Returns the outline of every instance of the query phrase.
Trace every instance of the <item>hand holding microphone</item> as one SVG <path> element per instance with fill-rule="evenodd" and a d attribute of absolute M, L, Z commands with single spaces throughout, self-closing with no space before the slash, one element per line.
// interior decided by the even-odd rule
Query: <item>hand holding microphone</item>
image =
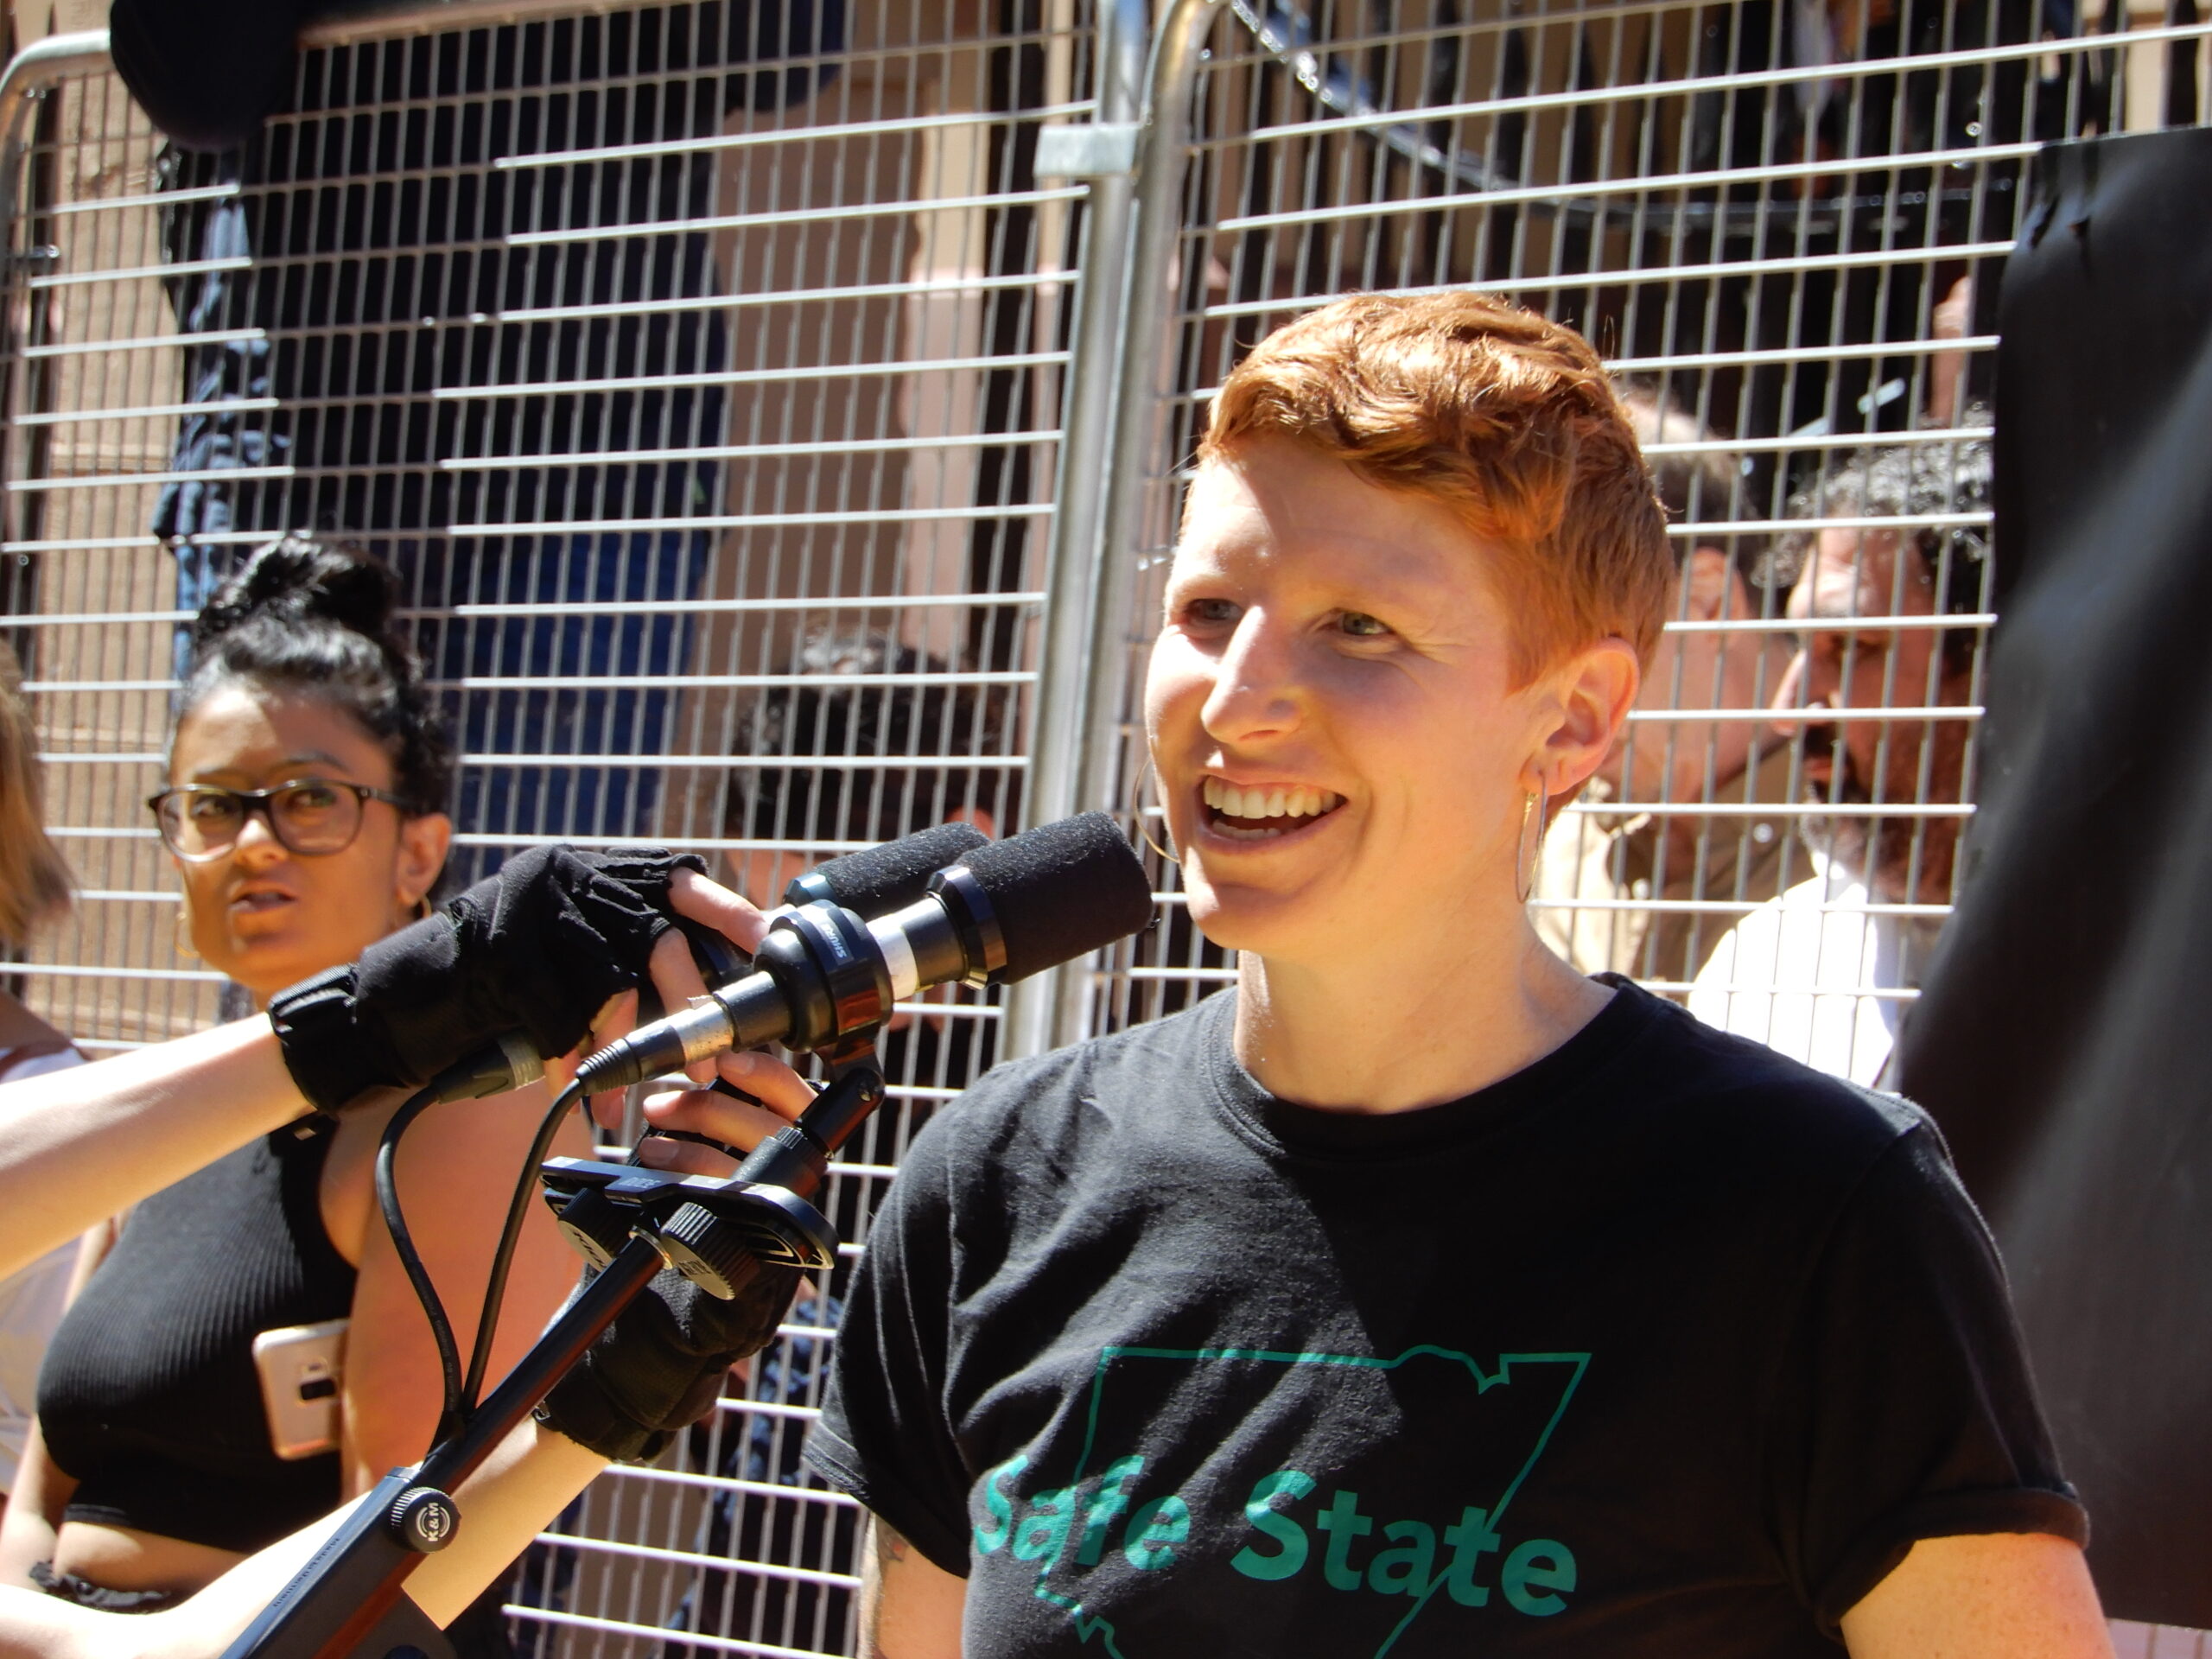
<path fill-rule="evenodd" d="M 445 1093 L 494 1093 L 534 1077 L 538 1057 L 563 1055 L 582 1040 L 611 998 L 638 984 L 658 941 L 676 925 L 677 886 L 707 888 L 697 856 L 640 848 L 593 853 L 559 844 L 523 851 L 433 915 L 372 944 L 359 962 L 315 976 L 274 998 L 270 1011 L 287 1067 L 308 1099 L 324 1110 L 338 1110 L 372 1088 L 420 1086 L 466 1057 L 486 1056 L 480 1088 L 460 1078 Z M 763 925 L 753 908 L 723 894 L 714 920 L 750 932 Z"/>
<path fill-rule="evenodd" d="M 1089 814 L 976 848 L 929 877 L 925 893 L 874 918 L 817 899 L 774 918 L 752 974 L 715 989 L 685 1010 L 601 1049 L 578 1074 L 587 1089 L 640 1079 L 735 1045 L 780 1039 L 795 1046 L 820 1046 L 870 1028 L 918 988 L 956 979 L 1008 982 L 1086 954 L 1146 925 L 1151 916 L 1150 883 L 1118 825 L 1104 814 Z M 765 1346 L 797 1288 L 798 1271 L 753 1258 L 738 1262 L 743 1279 L 712 1292 L 677 1272 L 662 1272 L 546 1397 L 539 1420 L 567 1437 L 613 1459 L 652 1458 L 678 1429 L 712 1409 L 728 1365 Z M 737 1178 L 810 1195 L 836 1147 L 865 1116 L 837 1103 L 847 1078 L 779 1128 L 734 1170 Z M 720 1096 L 697 1092 L 683 1097 L 685 1122 L 721 1140 L 741 1107 Z M 702 1175 L 728 1175 L 733 1166 L 701 1147 L 683 1147 L 664 1162 Z"/>
<path fill-rule="evenodd" d="M 664 1004 L 681 1005 L 707 990 L 691 956 L 667 936 L 685 918 L 751 948 L 768 924 L 750 903 L 704 880 L 699 858 L 644 847 L 596 854 L 559 844 L 520 853 L 435 914 L 373 944 L 358 964 L 332 969 L 278 995 L 270 1010 L 289 1071 L 315 1106 L 336 1111 L 373 1088 L 416 1086 L 437 1077 L 447 1099 L 499 1092 L 539 1076 L 542 1058 L 565 1054 L 589 1033 L 611 997 L 639 984 L 647 962 Z M 792 880 L 786 896 L 794 904 L 825 902 L 868 914 L 918 900 L 933 873 L 988 841 L 967 824 L 950 823 L 833 861 Z"/>
<path fill-rule="evenodd" d="M 798 1050 L 820 1049 L 883 1021 L 895 1002 L 931 986 L 961 979 L 977 984 L 1011 982 L 1095 950 L 1147 925 L 1151 915 L 1150 884 L 1119 825 L 1106 813 L 1088 813 L 1039 827 L 1004 841 L 983 843 L 930 876 L 922 896 L 872 918 L 837 902 L 810 901 L 777 915 L 756 952 L 753 972 L 694 1000 L 690 1007 L 607 1045 L 580 1067 L 578 1079 L 591 1090 L 626 1086 L 722 1052 L 776 1042 Z"/>

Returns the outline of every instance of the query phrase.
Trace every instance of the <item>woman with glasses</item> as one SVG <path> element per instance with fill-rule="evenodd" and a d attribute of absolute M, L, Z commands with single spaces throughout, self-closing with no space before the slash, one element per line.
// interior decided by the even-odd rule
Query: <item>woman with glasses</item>
<path fill-rule="evenodd" d="M 487 1035 L 522 1038 L 563 1085 L 582 1056 L 632 1030 L 645 980 L 664 1007 L 681 1005 L 706 988 L 679 920 L 756 950 L 767 925 L 758 909 L 704 878 L 697 857 L 633 847 L 603 855 L 547 845 L 517 856 L 433 916 L 383 938 L 354 964 L 318 975 L 271 1000 L 269 1012 L 64 1071 L 0 1086 L 0 1274 L 19 1272 L 115 1205 L 151 1201 L 176 1174 L 211 1164 L 317 1111 L 372 1116 L 459 1060 L 477 1058 Z M 521 1423 L 454 1491 L 466 1524 L 407 1580 L 403 1599 L 448 1630 L 547 1522 L 638 1436 L 677 1433 L 714 1408 L 719 1378 L 770 1339 L 793 1291 L 789 1270 L 763 1273 L 734 1300 L 719 1300 L 671 1274 L 654 1281 L 554 1392 L 543 1412 Z M 0 1659 L 208 1659 L 225 1651 L 350 1512 L 341 1507 L 261 1550 L 174 1607 L 120 1614 L 0 1584 Z M 748 1096 L 646 1103 L 649 1120 L 743 1150 L 797 1116 L 814 1098 L 810 1087 L 762 1057 L 722 1057 L 718 1070 L 744 1083 Z M 699 1167 L 700 1146 L 661 1139 L 639 1147 L 643 1163 Z M 504 1212 L 508 1188 L 502 1179 L 478 1182 L 475 1206 Z M 499 1110 L 496 1101 L 459 1101 L 441 1111 Z M 557 930 L 569 948 L 547 951 L 548 930 Z"/>
<path fill-rule="evenodd" d="M 173 1604 L 428 1450 L 442 1398 L 435 1342 L 377 1211 L 372 1170 L 388 1110 L 313 1116 L 257 1141 L 141 1204 L 112 1235 L 87 1240 L 79 1291 L 40 1376 L 40 1424 L 0 1540 L 0 1576 L 92 1607 L 150 1611 Z M 384 567 L 349 553 L 290 538 L 265 549 L 218 594 L 195 623 L 164 787 L 150 799 L 152 817 L 184 887 L 179 946 L 245 988 L 257 1006 L 424 914 L 448 855 L 452 753 L 410 651 L 389 625 L 396 585 Z M 409 1133 L 397 1163 L 399 1193 L 465 1354 L 501 1217 L 475 1198 L 486 1171 L 517 1168 L 546 1105 L 542 1085 L 493 1101 L 428 1113 Z M 493 1376 L 513 1361 L 573 1285 L 576 1261 L 543 1211 L 534 1214 L 512 1274 Z M 496 1596 L 455 1635 L 466 1652 L 505 1650 Z"/>

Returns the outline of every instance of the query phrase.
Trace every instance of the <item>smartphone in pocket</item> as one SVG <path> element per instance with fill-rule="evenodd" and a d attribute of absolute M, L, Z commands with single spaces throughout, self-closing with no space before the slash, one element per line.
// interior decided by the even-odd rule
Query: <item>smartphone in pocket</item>
<path fill-rule="evenodd" d="M 259 1333 L 251 1344 L 275 1453 L 280 1459 L 293 1460 L 336 1450 L 339 1445 L 340 1396 L 348 1319 L 341 1319 L 311 1325 L 281 1328 Z"/>

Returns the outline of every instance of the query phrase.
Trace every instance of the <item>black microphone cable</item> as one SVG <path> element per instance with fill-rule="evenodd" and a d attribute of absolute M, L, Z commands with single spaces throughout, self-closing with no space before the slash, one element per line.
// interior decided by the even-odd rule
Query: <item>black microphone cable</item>
<path fill-rule="evenodd" d="M 553 1101 L 537 1133 L 513 1192 L 489 1275 L 467 1377 L 462 1389 L 464 1414 L 473 1414 L 480 1401 L 489 1364 L 497 1322 L 512 1262 L 536 1192 L 539 1170 L 568 1111 L 583 1099 L 582 1082 L 573 1080 Z"/>
<path fill-rule="evenodd" d="M 542 1070 L 536 1058 L 516 1041 L 502 1045 L 510 1058 L 507 1068 L 497 1071 L 479 1058 L 449 1071 L 411 1096 L 396 1111 L 381 1135 L 374 1166 L 374 1182 L 380 1211 L 397 1255 L 430 1329 L 442 1370 L 442 1410 L 434 1446 L 466 1427 L 480 1400 L 490 1359 L 498 1311 L 541 1166 L 565 1115 L 581 1096 L 581 1086 L 573 1083 L 556 1096 L 540 1124 L 512 1197 L 489 1273 L 467 1371 L 463 1373 L 451 1319 L 411 1235 L 397 1186 L 396 1157 L 404 1133 L 429 1108 L 453 1099 L 475 1098 L 527 1085 Z"/>
<path fill-rule="evenodd" d="M 490 1269 L 467 1371 L 461 1373 L 451 1321 L 409 1233 L 391 1170 L 393 1155 L 379 1146 L 378 1196 L 396 1249 L 428 1320 L 439 1352 L 445 1399 L 439 1439 L 473 1417 L 486 1382 L 505 1286 L 537 1189 L 538 1172 L 568 1111 L 583 1097 L 582 1078 L 560 1093 L 549 1109 L 518 1174 Z M 937 870 L 989 842 L 969 824 L 950 822 L 878 846 L 831 859 L 790 881 L 785 895 L 786 904 L 826 901 L 858 908 L 898 908 L 918 898 Z M 501 1039 L 508 1071 L 493 1065 L 489 1049 L 477 1056 L 467 1091 L 477 1097 L 533 1080 L 526 1054 L 514 1040 Z M 442 1078 L 403 1107 L 385 1132 L 389 1147 L 435 1100 L 452 1097 L 453 1082 Z"/>
<path fill-rule="evenodd" d="M 439 1359 L 442 1379 L 442 1411 L 431 1443 L 436 1445 L 463 1425 L 462 1377 L 454 1334 L 442 1300 L 412 1239 L 397 1194 L 395 1170 L 396 1154 L 403 1135 L 423 1112 L 438 1101 L 435 1086 L 425 1086 L 406 1100 L 393 1115 L 381 1135 L 374 1164 L 374 1185 L 379 1206 L 396 1252 L 429 1323 Z"/>

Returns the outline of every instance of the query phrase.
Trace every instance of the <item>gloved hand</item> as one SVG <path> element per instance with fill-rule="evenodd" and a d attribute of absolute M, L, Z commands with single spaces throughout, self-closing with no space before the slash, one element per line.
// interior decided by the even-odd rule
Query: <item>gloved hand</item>
<path fill-rule="evenodd" d="M 524 850 L 430 917 L 378 941 L 353 964 L 329 969 L 279 994 L 270 1008 L 287 1067 L 309 1101 L 334 1111 L 372 1087 L 419 1085 L 503 1033 L 519 1032 L 542 1057 L 558 1056 L 576 1046 L 608 998 L 639 982 L 657 938 L 673 925 L 669 885 L 677 869 L 704 870 L 698 857 L 643 847 L 596 854 L 558 844 Z"/>
<path fill-rule="evenodd" d="M 714 1408 L 728 1368 L 766 1346 L 796 1295 L 803 1274 L 791 1267 L 761 1266 L 733 1300 L 720 1300 L 672 1269 L 663 1269 L 536 1408 L 537 1419 L 585 1448 L 617 1461 L 648 1460 L 660 1453 L 675 1432 L 703 1418 Z"/>

